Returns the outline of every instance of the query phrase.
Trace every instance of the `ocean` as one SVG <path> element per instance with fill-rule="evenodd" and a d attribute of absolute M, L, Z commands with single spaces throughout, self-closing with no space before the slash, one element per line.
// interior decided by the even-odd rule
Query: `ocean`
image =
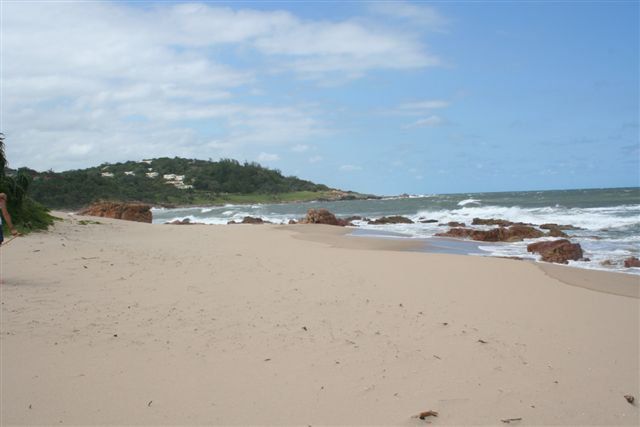
<path fill-rule="evenodd" d="M 554 239 L 543 238 L 511 243 L 459 242 L 451 245 L 451 240 L 434 237 L 436 233 L 449 229 L 439 224 L 453 221 L 462 222 L 470 226 L 473 218 L 494 218 L 540 225 L 545 223 L 568 224 L 581 229 L 566 231 L 571 241 L 579 243 L 589 261 L 570 261 L 570 265 L 577 267 L 640 274 L 640 268 L 624 268 L 623 260 L 632 256 L 640 257 L 640 187 L 627 188 L 447 194 L 439 195 L 413 195 L 406 197 L 389 197 L 377 200 L 362 200 L 327 202 L 210 206 L 171 209 L 153 208 L 153 223 L 161 223 L 188 218 L 193 222 L 212 224 L 225 224 L 233 220 L 240 221 L 246 216 L 258 217 L 274 223 L 284 223 L 304 217 L 308 209 L 326 208 L 339 217 L 358 215 L 372 219 L 393 215 L 402 215 L 414 220 L 414 224 L 371 225 L 357 220 L 352 235 L 404 239 L 421 239 L 425 244 L 425 250 L 476 255 L 518 257 L 535 260 L 539 256 L 526 252 L 526 246 L 533 241 Z M 418 223 L 426 219 L 438 220 L 438 223 Z M 485 226 L 473 226 L 480 229 L 492 228 Z M 606 260 L 612 265 L 602 265 Z"/>

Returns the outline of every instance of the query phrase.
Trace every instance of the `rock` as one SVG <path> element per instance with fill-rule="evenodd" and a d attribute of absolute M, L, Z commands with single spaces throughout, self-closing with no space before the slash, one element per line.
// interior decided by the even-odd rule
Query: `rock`
<path fill-rule="evenodd" d="M 169 222 L 166 224 L 177 225 L 192 225 L 192 224 L 189 218 L 184 218 L 186 219 L 180 220 L 176 219 L 176 220 Z"/>
<path fill-rule="evenodd" d="M 291 218 L 288 222 L 289 225 L 294 225 L 299 223 L 296 220 L 292 219 Z"/>
<path fill-rule="evenodd" d="M 550 230 L 556 228 L 554 229 L 565 230 L 580 230 L 581 228 L 571 225 L 561 225 L 553 223 L 546 223 L 541 225 L 538 227 L 542 229 L 546 229 Z"/>
<path fill-rule="evenodd" d="M 549 231 L 547 235 L 551 237 L 567 237 L 569 236 L 560 229 L 561 228 L 555 227 L 553 228 L 549 228 Z"/>
<path fill-rule="evenodd" d="M 395 224 L 400 224 L 398 223 L 407 224 L 413 224 L 413 221 L 411 219 L 401 216 L 386 216 L 375 220 L 371 220 L 367 223 L 372 225 Z"/>
<path fill-rule="evenodd" d="M 468 238 L 474 230 L 466 228 L 452 228 L 447 231 L 448 232 L 440 233 L 436 233 L 435 236 L 445 237 L 462 238 Z"/>
<path fill-rule="evenodd" d="M 146 204 L 140 203 L 110 202 L 103 201 L 101 202 L 97 202 L 84 209 L 79 212 L 80 215 L 85 215 L 102 217 L 133 221 L 151 223 L 152 219 L 151 206 Z"/>
<path fill-rule="evenodd" d="M 636 267 L 640 267 L 640 259 L 639 259 L 636 257 L 633 256 L 624 260 L 624 266 L 627 268 Z"/>
<path fill-rule="evenodd" d="M 463 223 L 452 221 L 453 222 L 449 222 L 446 224 L 450 227 L 465 227 L 466 225 L 467 224 Z"/>
<path fill-rule="evenodd" d="M 472 223 L 472 225 L 497 225 L 505 227 L 508 226 L 513 225 L 514 223 L 510 221 L 490 218 L 490 219 L 473 218 Z"/>
<path fill-rule="evenodd" d="M 244 224 L 261 224 L 268 223 L 268 222 L 256 217 L 245 216 L 242 221 L 241 223 Z"/>
<path fill-rule="evenodd" d="M 579 260 L 583 258 L 583 252 L 580 244 L 574 244 L 566 239 L 559 239 L 561 240 L 546 241 L 529 244 L 527 247 L 528 252 L 540 253 L 542 261 L 557 263 L 567 264 L 569 260 Z"/>
<path fill-rule="evenodd" d="M 439 221 L 435 219 L 422 219 L 424 220 L 419 220 L 420 223 L 436 223 Z"/>
<path fill-rule="evenodd" d="M 497 242 L 510 242 L 521 241 L 525 239 L 544 237 L 544 233 L 532 227 L 524 225 L 513 225 L 509 228 L 503 227 L 496 228 L 489 230 L 476 230 L 468 228 L 452 228 L 445 233 L 439 233 L 435 235 L 438 236 L 460 238 L 469 238 L 476 241 Z"/>
<path fill-rule="evenodd" d="M 326 209 L 309 209 L 305 218 L 300 223 L 315 224 L 324 224 L 329 225 L 344 226 L 347 222 L 343 220 L 338 220 L 335 215 Z"/>

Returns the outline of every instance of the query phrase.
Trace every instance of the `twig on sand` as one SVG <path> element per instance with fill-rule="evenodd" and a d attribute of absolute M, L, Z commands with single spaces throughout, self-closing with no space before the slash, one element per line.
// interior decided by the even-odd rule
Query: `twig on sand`
<path fill-rule="evenodd" d="M 149 407 L 150 407 L 153 401 L 151 400 L 150 400 L 147 405 Z"/>
<path fill-rule="evenodd" d="M 415 416 L 414 417 L 414 418 L 418 418 L 422 420 L 425 420 L 428 416 L 438 417 L 438 412 L 431 410 L 427 410 L 429 411 L 424 411 Z"/>
<path fill-rule="evenodd" d="M 484 344 L 488 343 L 488 342 L 482 339 L 478 339 L 478 342 Z"/>
<path fill-rule="evenodd" d="M 634 404 L 635 398 L 633 395 L 625 395 L 624 397 L 627 401 L 629 403 L 633 405 Z"/>
<path fill-rule="evenodd" d="M 501 419 L 501 422 L 506 423 L 510 423 L 514 421 L 520 421 L 523 419 L 520 417 L 518 418 L 513 418 Z"/>

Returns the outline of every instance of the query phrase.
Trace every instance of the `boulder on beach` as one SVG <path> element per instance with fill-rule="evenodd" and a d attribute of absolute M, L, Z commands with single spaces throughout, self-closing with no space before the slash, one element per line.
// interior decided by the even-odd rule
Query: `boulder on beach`
<path fill-rule="evenodd" d="M 348 223 L 344 220 L 340 220 L 332 213 L 326 209 L 322 208 L 320 209 L 309 209 L 306 216 L 300 223 L 311 224 L 322 224 L 340 226 L 344 226 Z"/>
<path fill-rule="evenodd" d="M 270 223 L 269 221 L 265 221 L 261 218 L 248 216 L 245 216 L 241 222 L 231 221 L 227 222 L 228 225 L 239 224 L 261 224 Z"/>
<path fill-rule="evenodd" d="M 640 267 L 640 259 L 639 259 L 636 257 L 632 256 L 624 260 L 624 266 L 627 268 L 636 267 Z"/>
<path fill-rule="evenodd" d="M 81 215 L 85 215 L 102 217 L 118 219 L 132 221 L 150 223 L 152 222 L 151 206 L 147 204 L 139 203 L 113 202 L 101 201 L 103 202 L 97 202 L 78 212 Z"/>
<path fill-rule="evenodd" d="M 379 218 L 375 220 L 371 220 L 367 223 L 373 225 L 398 224 L 413 224 L 413 221 L 411 219 L 401 216 L 386 216 Z"/>
<path fill-rule="evenodd" d="M 538 242 L 527 245 L 527 252 L 540 253 L 542 262 L 543 261 L 555 263 L 568 264 L 568 260 L 581 260 L 583 257 L 583 251 L 579 243 L 575 243 L 575 244 L 566 239 L 561 239 L 559 240 Z"/>
<path fill-rule="evenodd" d="M 421 223 L 436 223 L 439 221 L 435 219 L 422 219 L 418 221 Z"/>

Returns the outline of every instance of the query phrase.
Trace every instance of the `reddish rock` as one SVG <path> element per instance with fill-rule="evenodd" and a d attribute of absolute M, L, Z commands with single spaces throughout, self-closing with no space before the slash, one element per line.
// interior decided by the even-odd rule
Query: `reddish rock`
<path fill-rule="evenodd" d="M 255 217 L 245 216 L 242 221 L 241 223 L 244 224 L 263 224 L 267 221 L 265 221 L 263 219 Z"/>
<path fill-rule="evenodd" d="M 636 258 L 638 257 L 631 257 L 624 260 L 624 266 L 627 268 L 636 267 L 640 267 L 640 259 Z"/>
<path fill-rule="evenodd" d="M 315 224 L 324 224 L 329 225 L 344 226 L 347 222 L 343 220 L 338 220 L 335 215 L 326 209 L 309 209 L 305 218 L 300 223 Z"/>
<path fill-rule="evenodd" d="M 393 224 L 400 224 L 398 223 L 407 224 L 413 224 L 413 221 L 411 219 L 401 216 L 387 216 L 374 220 L 369 220 L 368 224 L 376 225 Z"/>
<path fill-rule="evenodd" d="M 448 232 L 441 233 L 437 233 L 434 235 L 442 237 L 463 238 L 468 238 L 474 230 L 466 228 L 452 228 L 447 231 Z"/>
<path fill-rule="evenodd" d="M 574 244 L 566 239 L 559 239 L 561 240 L 539 242 L 528 245 L 527 250 L 534 253 L 540 253 L 542 261 L 557 263 L 567 264 L 569 260 L 579 260 L 583 258 L 583 252 L 580 244 Z"/>
<path fill-rule="evenodd" d="M 552 230 L 550 229 L 569 230 L 580 230 L 580 228 L 572 225 L 561 225 L 553 223 L 547 223 L 540 225 L 538 228 Z"/>
<path fill-rule="evenodd" d="M 569 236 L 560 229 L 561 228 L 555 227 L 551 227 L 553 228 L 549 228 L 548 227 L 549 231 L 547 235 L 551 237 L 567 237 Z"/>
<path fill-rule="evenodd" d="M 523 225 L 513 225 L 509 228 L 503 227 L 496 228 L 489 230 L 477 230 L 466 228 L 452 228 L 445 233 L 441 233 L 435 234 L 438 236 L 460 238 L 469 238 L 476 241 L 499 242 L 508 242 L 521 241 L 525 239 L 544 237 L 544 233 L 532 227 Z"/>
<path fill-rule="evenodd" d="M 423 219 L 418 221 L 421 223 L 436 223 L 439 221 L 435 219 Z"/>
<path fill-rule="evenodd" d="M 466 225 L 467 224 L 463 223 L 453 221 L 446 224 L 450 227 L 465 227 Z"/>
<path fill-rule="evenodd" d="M 85 215 L 102 217 L 133 221 L 151 223 L 152 219 L 151 206 L 146 204 L 138 203 L 110 202 L 97 202 L 79 212 L 80 215 Z"/>
<path fill-rule="evenodd" d="M 473 218 L 472 223 L 472 225 L 496 225 L 504 227 L 509 226 L 514 224 L 513 222 L 505 220 L 490 218 L 491 219 Z"/>

